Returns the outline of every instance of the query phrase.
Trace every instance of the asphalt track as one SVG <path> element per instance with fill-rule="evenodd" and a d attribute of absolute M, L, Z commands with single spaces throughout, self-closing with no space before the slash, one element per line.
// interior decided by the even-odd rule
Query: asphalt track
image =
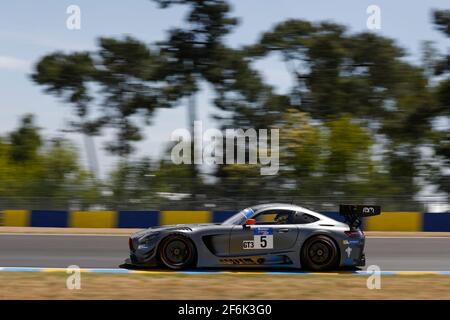
<path fill-rule="evenodd" d="M 74 265 L 84 268 L 116 268 L 123 263 L 128 254 L 127 239 L 126 235 L 58 235 L 36 234 L 0 234 L 0 267 L 38 267 L 63 268 Z M 450 271 L 450 237 L 368 237 L 366 244 L 367 265 L 378 265 L 382 270 L 403 271 Z"/>

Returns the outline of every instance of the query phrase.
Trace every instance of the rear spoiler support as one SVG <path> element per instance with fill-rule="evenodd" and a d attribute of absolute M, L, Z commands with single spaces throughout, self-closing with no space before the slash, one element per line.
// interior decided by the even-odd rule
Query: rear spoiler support
<path fill-rule="evenodd" d="M 339 205 L 339 214 L 343 216 L 345 220 L 345 223 L 349 225 L 351 229 L 355 229 L 360 227 L 361 223 L 362 223 L 361 218 L 364 217 L 379 215 L 381 212 L 381 206 L 361 205 Z"/>

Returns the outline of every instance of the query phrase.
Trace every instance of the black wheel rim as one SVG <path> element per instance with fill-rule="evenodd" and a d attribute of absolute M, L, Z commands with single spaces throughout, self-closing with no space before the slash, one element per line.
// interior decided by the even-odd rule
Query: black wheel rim
<path fill-rule="evenodd" d="M 189 246 L 184 242 L 186 241 L 178 240 L 173 240 L 166 244 L 164 252 L 165 253 L 165 257 L 168 263 L 172 265 L 177 266 L 185 264 L 188 260 L 190 255 L 190 251 Z"/>
<path fill-rule="evenodd" d="M 312 262 L 316 265 L 324 265 L 328 264 L 331 260 L 333 255 L 332 254 L 332 249 L 330 245 L 326 243 L 321 241 L 316 241 L 318 242 L 314 242 L 309 246 L 308 251 L 308 256 L 311 262 Z"/>

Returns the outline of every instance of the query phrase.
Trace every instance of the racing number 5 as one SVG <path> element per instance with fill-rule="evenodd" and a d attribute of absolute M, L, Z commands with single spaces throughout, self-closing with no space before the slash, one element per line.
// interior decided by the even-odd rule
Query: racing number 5
<path fill-rule="evenodd" d="M 266 237 L 268 236 L 261 236 L 260 239 L 260 244 L 261 248 L 266 248 L 267 246 L 267 242 Z"/>

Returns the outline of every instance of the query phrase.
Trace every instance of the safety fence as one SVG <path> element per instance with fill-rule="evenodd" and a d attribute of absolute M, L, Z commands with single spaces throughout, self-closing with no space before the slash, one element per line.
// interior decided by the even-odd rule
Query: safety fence
<path fill-rule="evenodd" d="M 22 227 L 62 227 L 85 228 L 146 228 L 161 225 L 197 223 L 220 223 L 236 213 L 236 211 L 166 211 L 146 210 L 96 211 L 30 210 L 2 210 L 1 214 L 0 225 Z M 450 231 L 450 212 L 436 213 L 406 212 L 383 212 L 380 216 L 364 218 L 363 229 L 367 231 Z M 334 219 L 342 221 L 342 217 L 336 212 L 321 212 Z"/>

